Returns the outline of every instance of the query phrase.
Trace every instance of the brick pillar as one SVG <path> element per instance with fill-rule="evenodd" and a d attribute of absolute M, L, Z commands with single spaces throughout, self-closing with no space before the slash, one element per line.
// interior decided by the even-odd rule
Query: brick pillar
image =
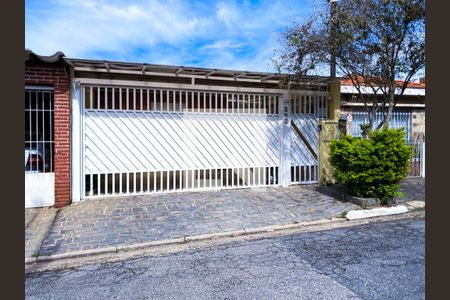
<path fill-rule="evenodd" d="M 54 90 L 54 161 L 55 183 L 55 200 L 54 207 L 61 207 L 70 204 L 70 176 L 71 174 L 70 165 L 70 70 L 61 63 L 52 64 L 36 62 L 31 62 L 25 64 L 25 85 L 53 86 Z"/>
<path fill-rule="evenodd" d="M 55 155 L 54 161 L 55 165 L 55 207 L 61 207 L 70 204 L 70 119 L 70 82 L 69 77 L 59 73 L 64 70 L 58 70 L 55 84 L 54 103 L 54 127 Z"/>

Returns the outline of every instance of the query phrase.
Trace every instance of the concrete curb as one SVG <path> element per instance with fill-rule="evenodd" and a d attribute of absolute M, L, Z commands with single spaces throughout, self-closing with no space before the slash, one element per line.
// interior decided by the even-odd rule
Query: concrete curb
<path fill-rule="evenodd" d="M 37 261 L 37 257 L 25 257 L 25 262 L 26 264 L 31 263 L 33 263 Z"/>
<path fill-rule="evenodd" d="M 46 262 L 83 257 L 94 255 L 107 254 L 137 250 L 147 249 L 155 247 L 179 244 L 184 244 L 188 242 L 203 241 L 229 237 L 235 237 L 247 235 L 254 235 L 292 229 L 297 229 L 307 227 L 312 227 L 320 225 L 343 223 L 352 221 L 345 218 L 332 218 L 328 219 L 324 219 L 309 221 L 288 224 L 264 226 L 224 232 L 180 237 L 169 239 L 154 241 L 132 244 L 126 244 L 101 248 L 62 253 L 47 256 L 27 257 L 25 259 L 25 264 L 31 264 L 37 262 Z M 367 221 L 376 216 L 369 216 L 371 217 L 360 218 L 357 220 L 367 219 Z M 403 212 L 406 213 L 424 209 L 414 209 L 412 210 Z M 378 215 L 375 217 L 383 217 L 383 215 Z M 393 215 L 388 213 L 386 216 Z"/>
<path fill-rule="evenodd" d="M 36 258 L 36 262 L 46 261 L 50 261 L 63 259 L 93 255 L 118 252 L 117 251 L 117 247 L 115 246 L 110 246 L 112 247 L 108 247 L 93 249 L 85 250 L 70 252 L 59 254 L 52 255 L 48 256 L 39 256 Z"/>
<path fill-rule="evenodd" d="M 154 241 L 132 244 L 127 244 L 94 249 L 84 250 L 44 256 L 30 257 L 25 258 L 25 263 L 30 264 L 36 262 L 54 261 L 71 258 L 102 254 L 122 252 L 150 248 L 160 246 L 179 244 L 183 244 L 189 242 L 210 240 L 218 238 L 233 237 L 278 231 L 325 224 L 334 223 L 346 222 L 346 219 L 340 218 L 332 218 L 330 219 L 325 219 L 301 222 L 297 223 L 278 225 L 274 225 L 252 228 L 216 233 L 206 234 L 191 236 L 185 236 L 178 238 Z"/>
<path fill-rule="evenodd" d="M 425 201 L 414 200 L 403 203 L 407 206 L 407 207 L 409 211 L 420 210 L 426 209 L 425 208 Z M 398 204 L 401 205 L 403 204 Z"/>
<path fill-rule="evenodd" d="M 385 207 L 369 209 L 355 210 L 349 211 L 346 216 L 347 220 L 352 220 L 370 218 L 389 215 L 400 214 L 408 212 L 408 208 L 406 206 L 400 205 L 399 206 L 389 207 Z"/>

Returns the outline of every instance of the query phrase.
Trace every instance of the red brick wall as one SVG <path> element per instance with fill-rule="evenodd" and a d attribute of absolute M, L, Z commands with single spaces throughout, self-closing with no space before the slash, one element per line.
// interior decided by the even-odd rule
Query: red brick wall
<path fill-rule="evenodd" d="M 25 64 L 25 85 L 31 85 L 52 86 L 54 89 L 54 141 L 55 145 L 54 152 L 55 192 L 55 207 L 61 207 L 70 204 L 70 69 L 60 63 L 56 64 L 30 63 Z"/>

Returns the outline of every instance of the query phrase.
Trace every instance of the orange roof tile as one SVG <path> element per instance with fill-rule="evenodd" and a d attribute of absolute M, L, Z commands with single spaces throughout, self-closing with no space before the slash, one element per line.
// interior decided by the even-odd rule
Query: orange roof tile
<path fill-rule="evenodd" d="M 407 86 L 409 88 L 425 88 L 425 83 L 409 82 Z M 347 78 L 344 78 L 340 80 L 340 81 L 342 85 L 351 85 L 353 84 L 351 80 Z M 396 82 L 399 86 L 400 85 L 404 82 L 400 80 L 396 80 Z M 361 81 L 363 81 L 362 79 L 361 77 Z"/>

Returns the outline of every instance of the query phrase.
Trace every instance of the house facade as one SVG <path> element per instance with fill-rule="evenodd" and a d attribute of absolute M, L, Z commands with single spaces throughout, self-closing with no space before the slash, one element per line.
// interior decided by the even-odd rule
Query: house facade
<path fill-rule="evenodd" d="M 408 142 L 411 143 L 425 142 L 425 82 L 423 77 L 419 83 L 411 82 L 406 89 L 403 95 L 398 97 L 396 106 L 393 112 L 389 126 L 395 128 L 405 128 Z M 367 122 L 367 112 L 362 102 L 358 101 L 358 94 L 356 90 L 353 86 L 350 80 L 341 80 L 341 115 L 347 119 L 348 128 L 348 132 L 355 136 L 361 136 L 360 125 Z M 382 113 L 378 113 L 375 117 L 375 126 L 382 121 L 383 117 Z"/>
<path fill-rule="evenodd" d="M 27 50 L 25 56 L 25 207 L 51 206 L 60 207 L 85 199 L 130 195 L 225 189 L 319 183 L 321 179 L 319 124 L 320 120 L 336 120 L 340 117 L 346 119 L 347 132 L 356 136 L 360 135 L 359 126 L 367 120 L 364 104 L 356 101 L 356 93 L 350 82 L 344 80 L 282 88 L 279 83 L 283 74 L 199 68 L 67 58 L 60 51 L 51 56 L 41 56 Z M 390 126 L 406 129 L 408 142 L 412 144 L 423 143 L 425 139 L 425 82 L 410 84 L 396 106 Z M 422 176 L 420 160 L 424 160 L 424 145 L 417 152 L 417 161 L 412 160 L 411 170 L 420 170 L 412 173 Z"/>
<path fill-rule="evenodd" d="M 66 58 L 61 52 L 51 56 L 40 56 L 26 50 L 25 67 L 25 180 L 26 190 L 25 207 L 50 205 L 59 207 L 85 199 L 131 195 L 226 189 L 318 183 L 320 178 L 319 122 L 339 118 L 339 82 L 298 85 L 287 89 L 279 85 L 282 74 L 227 70 Z"/>
<path fill-rule="evenodd" d="M 412 154 L 408 176 L 413 177 L 425 177 L 425 79 L 423 78 L 418 82 L 413 82 L 409 83 L 402 96 L 397 96 L 397 103 L 392 114 L 389 124 L 390 128 L 405 128 L 407 143 L 411 146 Z M 360 124 L 366 124 L 369 116 L 363 102 L 358 101 L 358 92 L 353 86 L 350 80 L 343 79 L 340 83 L 341 100 L 340 103 L 341 119 L 346 119 L 346 133 L 355 136 L 361 136 Z M 383 119 L 383 112 L 375 114 L 374 127 L 378 125 Z M 380 103 L 382 99 L 380 95 Z"/>

